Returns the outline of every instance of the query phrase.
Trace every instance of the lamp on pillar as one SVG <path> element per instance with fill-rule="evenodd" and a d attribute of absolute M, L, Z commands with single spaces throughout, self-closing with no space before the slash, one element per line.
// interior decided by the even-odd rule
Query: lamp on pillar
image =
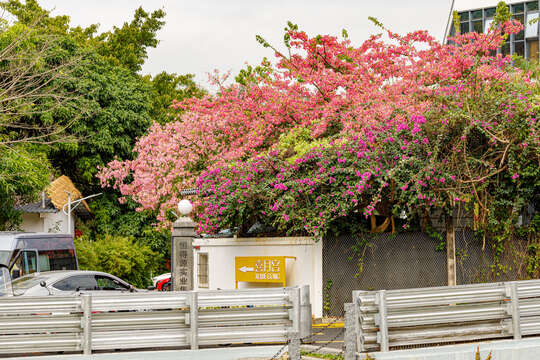
<path fill-rule="evenodd" d="M 188 216 L 192 210 L 192 205 L 190 201 L 183 199 L 178 204 L 178 209 L 181 215 L 173 224 L 171 243 L 171 260 L 172 290 L 177 291 L 186 291 L 193 290 L 194 286 L 193 275 L 194 270 L 193 251 L 192 242 L 195 235 L 195 224 L 192 219 Z"/>

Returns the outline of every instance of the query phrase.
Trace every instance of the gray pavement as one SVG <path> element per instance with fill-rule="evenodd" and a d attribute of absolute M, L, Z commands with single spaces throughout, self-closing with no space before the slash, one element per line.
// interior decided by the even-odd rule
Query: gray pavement
<path fill-rule="evenodd" d="M 344 337 L 344 328 L 330 328 L 312 327 L 313 335 L 311 345 L 329 347 L 338 349 L 342 349 Z"/>

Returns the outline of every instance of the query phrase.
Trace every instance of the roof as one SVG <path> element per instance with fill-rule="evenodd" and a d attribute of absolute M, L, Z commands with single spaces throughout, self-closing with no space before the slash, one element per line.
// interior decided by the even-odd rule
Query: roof
<path fill-rule="evenodd" d="M 59 239 L 72 239 L 72 235 L 70 234 L 47 233 L 39 232 L 20 232 L 4 231 L 0 231 L 0 251 L 11 251 L 16 247 L 17 240 L 22 239 L 38 239 L 40 242 L 43 241 L 48 244 L 47 240 L 51 239 L 56 240 L 57 245 Z M 70 248 L 70 246 L 64 246 L 62 247 Z M 41 248 L 38 246 L 38 251 Z M 34 245 L 31 246 L 34 248 Z"/>
<path fill-rule="evenodd" d="M 64 175 L 55 180 L 47 187 L 46 192 L 49 197 L 56 208 L 59 210 L 68 202 L 68 193 L 72 194 L 71 195 L 71 201 L 73 201 L 82 198 L 83 196 L 70 179 Z M 82 204 L 90 214 L 91 211 L 87 203 L 83 199 Z"/>
<path fill-rule="evenodd" d="M 48 197 L 46 197 L 43 205 L 41 201 L 40 201 L 32 203 L 20 205 L 15 207 L 17 211 L 18 210 L 22 211 L 26 213 L 56 213 L 59 211 L 54 205 Z"/>
<path fill-rule="evenodd" d="M 68 193 L 70 193 L 72 202 L 83 197 L 82 193 L 77 189 L 69 177 L 63 175 L 51 182 L 45 190 L 44 204 L 40 201 L 32 203 L 16 206 L 16 209 L 28 213 L 55 213 L 61 210 L 68 201 Z M 84 199 L 80 205 L 76 206 L 73 211 L 80 217 L 90 217 L 91 211 L 86 201 Z"/>

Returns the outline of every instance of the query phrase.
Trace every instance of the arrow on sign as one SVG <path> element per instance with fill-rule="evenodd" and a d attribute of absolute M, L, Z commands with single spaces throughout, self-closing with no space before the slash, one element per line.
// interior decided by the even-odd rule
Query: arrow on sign
<path fill-rule="evenodd" d="M 245 273 L 246 272 L 253 272 L 254 270 L 254 268 L 252 267 L 248 267 L 244 266 L 239 269 L 240 271 Z"/>

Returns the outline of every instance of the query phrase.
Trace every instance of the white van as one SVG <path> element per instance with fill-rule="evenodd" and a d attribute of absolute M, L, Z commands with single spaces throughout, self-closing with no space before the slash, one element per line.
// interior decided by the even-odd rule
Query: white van
<path fill-rule="evenodd" d="M 6 265 L 10 272 L 12 280 L 24 275 L 39 272 L 57 270 L 78 270 L 78 264 L 72 235 L 66 234 L 42 233 L 6 232 L 0 232 L 0 264 Z"/>

